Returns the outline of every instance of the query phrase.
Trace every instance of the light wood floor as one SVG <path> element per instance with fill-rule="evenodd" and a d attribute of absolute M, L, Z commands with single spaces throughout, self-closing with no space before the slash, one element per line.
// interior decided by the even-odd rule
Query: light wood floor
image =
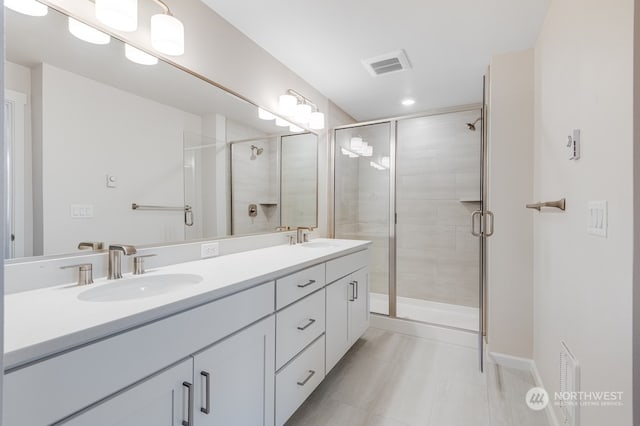
<path fill-rule="evenodd" d="M 472 349 L 370 328 L 328 375 L 325 380 L 290 419 L 286 426 L 362 426 L 548 426 L 544 413 L 531 411 L 525 404 L 524 395 L 534 382 L 530 373 L 486 363 L 484 375 L 477 370 L 477 352 Z"/>

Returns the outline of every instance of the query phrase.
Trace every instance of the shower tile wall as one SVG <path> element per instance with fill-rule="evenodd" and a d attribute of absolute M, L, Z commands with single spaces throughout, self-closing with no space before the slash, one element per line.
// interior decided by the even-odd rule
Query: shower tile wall
<path fill-rule="evenodd" d="M 252 234 L 261 232 L 274 231 L 279 224 L 280 217 L 278 202 L 278 185 L 277 172 L 278 168 L 277 153 L 277 143 L 275 138 L 271 138 L 233 144 L 232 153 L 232 226 L 234 235 Z M 249 204 L 257 204 L 257 217 L 250 217 L 248 213 Z M 252 155 L 251 144 L 264 149 L 261 155 Z"/>
<path fill-rule="evenodd" d="M 479 207 L 479 197 L 480 175 L 480 125 L 475 133 L 467 129 L 465 123 L 474 121 L 481 113 L 477 111 L 441 115 L 405 120 L 398 122 L 397 153 L 397 183 L 396 204 L 398 216 L 397 233 L 397 288 L 398 296 L 466 306 L 478 307 L 478 279 L 479 267 L 478 240 L 471 235 L 470 214 Z"/>
<path fill-rule="evenodd" d="M 281 219 L 282 225 L 294 227 L 303 226 L 317 226 L 316 208 L 317 202 L 316 192 L 317 182 L 317 136 L 313 134 L 299 134 L 282 137 L 281 148 Z"/>

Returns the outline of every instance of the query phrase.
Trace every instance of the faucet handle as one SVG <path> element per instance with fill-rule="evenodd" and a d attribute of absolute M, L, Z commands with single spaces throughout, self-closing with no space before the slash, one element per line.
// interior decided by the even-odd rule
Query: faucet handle
<path fill-rule="evenodd" d="M 95 251 L 97 250 L 101 250 L 105 247 L 103 242 L 80 242 L 77 248 L 81 250 L 88 249 Z"/>
<path fill-rule="evenodd" d="M 274 229 L 278 232 L 286 231 L 290 231 L 291 229 L 291 227 L 289 226 L 279 226 Z"/>
<path fill-rule="evenodd" d="M 68 265 L 60 267 L 60 269 L 78 268 L 78 278 L 77 285 L 87 285 L 93 283 L 92 270 L 92 263 L 82 263 L 80 264 Z"/>
<path fill-rule="evenodd" d="M 144 260 L 145 258 L 152 257 L 156 256 L 156 254 L 146 254 L 148 255 L 144 255 L 134 256 L 133 269 L 133 274 L 136 275 L 141 275 L 145 273 L 145 269 Z"/>

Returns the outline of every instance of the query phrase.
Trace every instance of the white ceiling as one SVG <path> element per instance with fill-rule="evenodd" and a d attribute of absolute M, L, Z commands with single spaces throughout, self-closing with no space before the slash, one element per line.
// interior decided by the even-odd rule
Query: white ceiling
<path fill-rule="evenodd" d="M 240 1 L 218 0 L 201 0 L 237 28 L 360 121 L 407 114 L 437 108 L 482 102 L 482 77 L 492 55 L 533 47 L 550 0 L 246 0 Z M 361 65 L 361 60 L 405 48 L 413 67 L 410 71 L 373 77 Z M 406 97 L 415 98 L 416 104 L 410 107 L 401 106 L 400 101 Z"/>

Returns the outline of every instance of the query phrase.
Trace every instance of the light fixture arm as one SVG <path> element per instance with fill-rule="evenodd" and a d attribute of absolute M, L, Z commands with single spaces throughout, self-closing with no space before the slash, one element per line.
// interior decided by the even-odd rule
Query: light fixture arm
<path fill-rule="evenodd" d="M 150 0 L 152 1 L 162 8 L 164 11 L 163 13 L 166 15 L 173 16 L 173 15 L 170 10 L 166 3 L 165 3 L 161 0 Z"/>
<path fill-rule="evenodd" d="M 318 106 L 309 99 L 298 92 L 292 89 L 287 89 L 287 93 L 297 98 L 299 102 L 305 104 L 305 103 L 311 106 L 315 111 L 319 111 L 319 110 Z M 160 1 L 158 0 L 153 0 L 156 1 Z"/>

